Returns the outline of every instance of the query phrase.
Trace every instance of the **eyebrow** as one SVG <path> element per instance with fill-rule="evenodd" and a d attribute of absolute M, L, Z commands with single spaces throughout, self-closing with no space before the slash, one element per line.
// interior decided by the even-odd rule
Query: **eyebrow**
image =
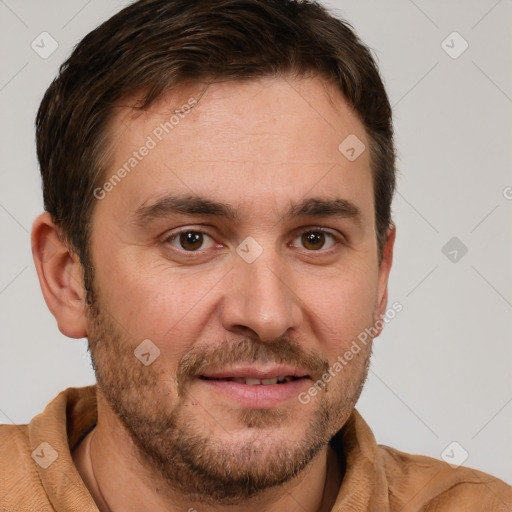
<path fill-rule="evenodd" d="M 221 217 L 231 220 L 235 220 L 236 216 L 236 212 L 230 205 L 198 196 L 176 196 L 168 195 L 148 205 L 144 204 L 139 207 L 134 214 L 134 221 L 136 224 L 143 225 L 156 219 L 169 216 L 175 214 L 198 215 L 203 215 Z"/>
<path fill-rule="evenodd" d="M 302 216 L 311 217 L 318 217 L 323 216 L 353 219 L 360 222 L 362 217 L 361 210 L 352 202 L 348 200 L 339 198 L 331 199 L 310 198 L 302 201 L 300 203 L 292 204 L 290 208 L 289 216 L 294 217 Z"/>
<path fill-rule="evenodd" d="M 167 217 L 176 214 L 213 216 L 233 221 L 237 219 L 237 211 L 230 205 L 195 195 L 181 196 L 167 195 L 150 204 L 143 204 L 136 210 L 133 216 L 134 223 L 142 226 L 154 220 Z M 284 215 L 291 218 L 298 217 L 319 217 L 323 216 L 353 219 L 359 222 L 361 221 L 361 211 L 353 202 L 343 199 L 308 198 L 297 203 L 291 203 L 288 212 Z"/>

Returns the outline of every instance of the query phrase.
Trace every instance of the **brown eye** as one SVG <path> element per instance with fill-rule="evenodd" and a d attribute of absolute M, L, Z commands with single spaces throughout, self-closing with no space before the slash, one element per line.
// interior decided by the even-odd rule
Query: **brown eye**
<path fill-rule="evenodd" d="M 185 231 L 178 232 L 170 236 L 166 239 L 166 243 L 168 243 L 177 249 L 182 251 L 193 252 L 195 251 L 209 249 L 215 246 L 215 241 L 207 234 L 199 231 L 191 230 L 183 230 Z"/>
<path fill-rule="evenodd" d="M 306 232 L 301 235 L 301 240 L 303 247 L 309 250 L 318 250 L 323 248 L 325 244 L 325 233 L 321 232 L 317 232 L 311 231 L 313 232 Z"/>
<path fill-rule="evenodd" d="M 340 239 L 336 234 L 319 229 L 312 229 L 308 231 L 304 231 L 295 238 L 292 243 L 292 246 L 309 251 L 324 251 L 330 248 L 340 241 Z"/>
<path fill-rule="evenodd" d="M 200 249 L 203 243 L 204 238 L 202 233 L 189 231 L 190 232 L 184 232 L 179 235 L 179 241 L 181 248 L 188 251 L 192 251 Z"/>

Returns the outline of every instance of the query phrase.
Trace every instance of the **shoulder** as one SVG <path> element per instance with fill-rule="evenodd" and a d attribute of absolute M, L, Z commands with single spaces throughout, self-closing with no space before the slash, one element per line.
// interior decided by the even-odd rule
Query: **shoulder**
<path fill-rule="evenodd" d="M 50 507 L 36 467 L 32 458 L 32 451 L 30 446 L 29 429 L 28 425 L 0 425 L 0 482 L 0 511 L 10 511 L 33 510 L 33 506 L 39 506 L 44 503 L 48 503 L 48 507 L 44 510 L 52 510 Z"/>
<path fill-rule="evenodd" d="M 499 479 L 485 473 L 466 467 L 452 467 L 446 462 L 429 457 L 404 453 L 386 446 L 379 445 L 377 451 L 377 461 L 384 471 L 388 482 L 388 494 L 392 511 L 398 505 L 400 510 L 407 511 L 442 512 L 440 511 L 463 512 L 487 510 L 498 511 L 507 511 L 512 510 L 512 487 Z"/>
<path fill-rule="evenodd" d="M 61 393 L 45 407 L 44 412 L 34 417 L 28 425 L 0 425 L 0 512 L 25 512 L 35 510 L 39 512 L 53 511 L 58 507 L 51 505 L 57 503 L 60 510 L 95 510 L 93 503 L 73 463 L 71 451 L 96 422 L 95 387 L 69 388 Z"/>
<path fill-rule="evenodd" d="M 10 473 L 15 472 L 24 466 L 24 464 L 30 456 L 30 445 L 29 440 L 28 425 L 0 425 L 0 472 L 4 475 L 8 477 Z"/>

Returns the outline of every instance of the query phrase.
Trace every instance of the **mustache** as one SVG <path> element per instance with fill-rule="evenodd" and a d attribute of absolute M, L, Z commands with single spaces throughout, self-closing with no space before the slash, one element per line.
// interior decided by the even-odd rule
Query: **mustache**
<path fill-rule="evenodd" d="M 284 336 L 270 342 L 263 342 L 259 340 L 245 338 L 240 340 L 224 342 L 211 348 L 202 346 L 194 348 L 180 359 L 176 376 L 178 395 L 183 396 L 192 381 L 204 374 L 206 370 L 215 370 L 242 363 L 248 364 L 257 362 L 264 363 L 286 364 L 296 366 L 306 371 L 315 382 L 329 369 L 329 363 L 327 358 L 314 351 L 305 349 L 288 337 Z"/>

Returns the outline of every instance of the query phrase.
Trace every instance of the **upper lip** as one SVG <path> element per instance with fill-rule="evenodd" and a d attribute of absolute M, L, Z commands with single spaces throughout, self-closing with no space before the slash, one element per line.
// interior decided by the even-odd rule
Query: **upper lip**
<path fill-rule="evenodd" d="M 281 377 L 295 377 L 299 378 L 308 376 L 308 372 L 296 367 L 283 365 L 275 365 L 270 367 L 256 366 L 239 366 L 234 368 L 224 369 L 219 369 L 208 371 L 202 374 L 201 377 L 216 379 L 238 378 L 271 379 Z"/>

